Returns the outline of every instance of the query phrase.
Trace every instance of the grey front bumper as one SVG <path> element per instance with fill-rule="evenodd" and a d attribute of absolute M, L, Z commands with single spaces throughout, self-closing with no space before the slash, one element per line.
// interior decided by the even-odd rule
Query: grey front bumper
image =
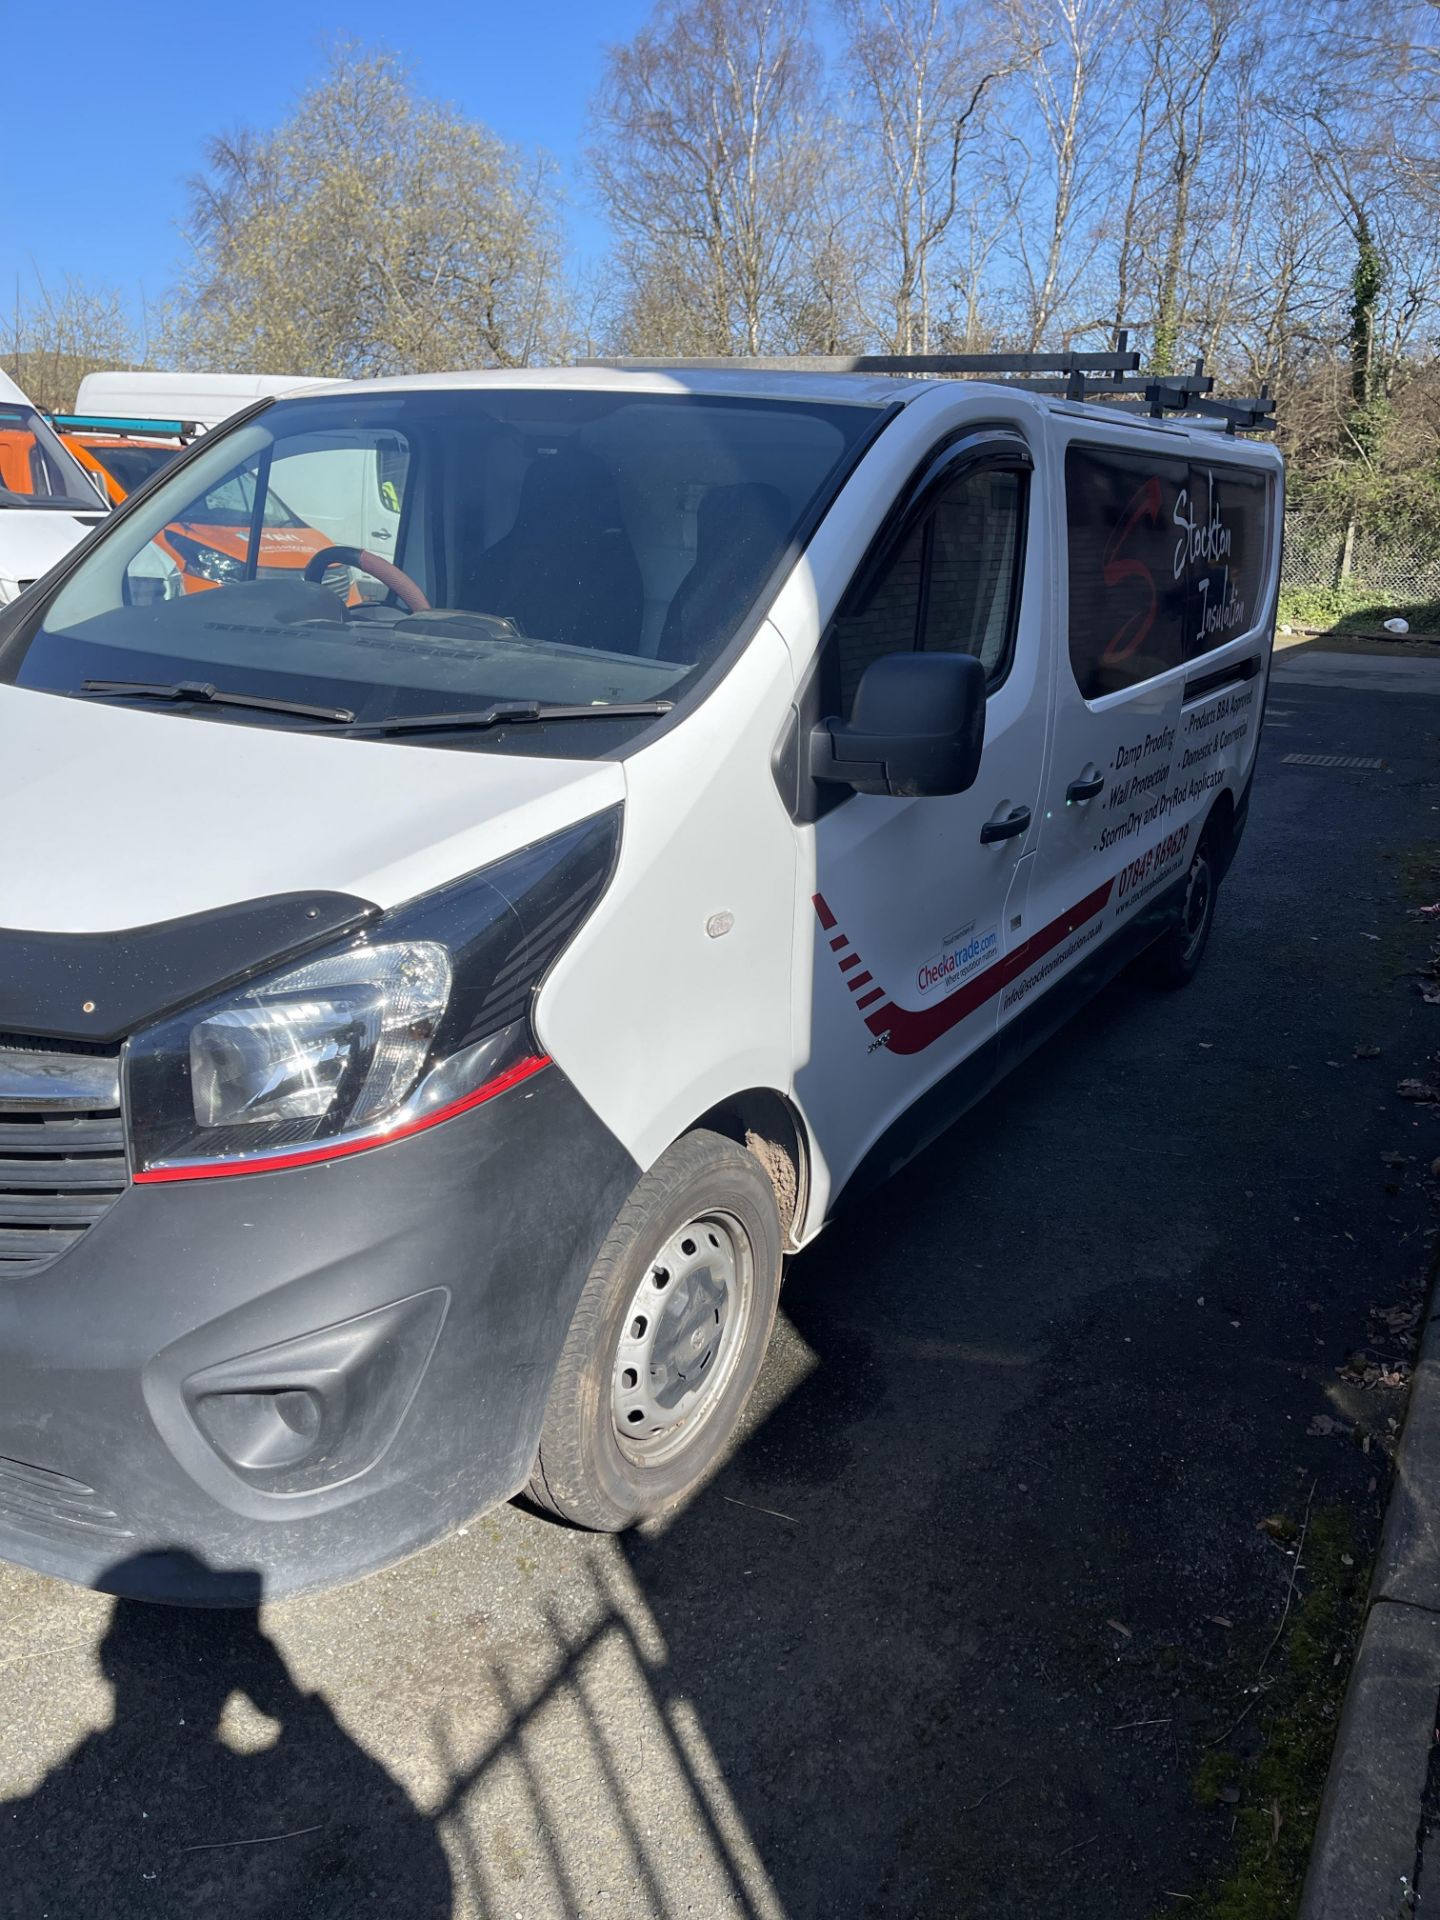
<path fill-rule="evenodd" d="M 68 1254 L 40 1274 L 0 1283 L 0 1556 L 107 1591 L 184 1603 L 239 1604 L 350 1579 L 415 1549 L 517 1490 L 532 1464 L 549 1384 L 586 1272 L 639 1170 L 553 1064 L 528 1082 L 425 1133 L 355 1157 L 288 1171 L 131 1188 Z"/>

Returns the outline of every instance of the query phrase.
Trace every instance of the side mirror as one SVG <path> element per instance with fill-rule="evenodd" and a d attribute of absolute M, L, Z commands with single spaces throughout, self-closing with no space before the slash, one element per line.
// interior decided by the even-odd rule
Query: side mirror
<path fill-rule="evenodd" d="M 811 736 L 810 773 L 816 781 L 845 784 L 862 793 L 895 796 L 933 796 L 959 793 L 971 787 L 978 776 L 984 740 L 987 673 L 978 658 L 956 653 L 903 652 L 880 657 L 866 668 L 856 692 L 851 720 L 828 719 L 815 728 Z"/>

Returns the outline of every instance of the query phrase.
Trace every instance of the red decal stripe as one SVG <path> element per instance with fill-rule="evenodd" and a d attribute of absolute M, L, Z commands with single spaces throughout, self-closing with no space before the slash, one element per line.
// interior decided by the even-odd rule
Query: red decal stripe
<path fill-rule="evenodd" d="M 863 986 L 871 982 L 873 977 L 869 971 L 865 971 L 851 977 L 847 983 L 852 992 L 856 992 Z"/>
<path fill-rule="evenodd" d="M 874 1035 L 888 1034 L 888 1050 L 906 1056 L 926 1049 L 1064 941 L 1070 934 L 1102 912 L 1115 885 L 1112 878 L 1029 938 L 1024 943 L 941 1000 L 923 1009 L 905 1009 L 890 1003 L 866 1016 L 866 1024 Z"/>
<path fill-rule="evenodd" d="M 834 937 L 830 942 L 831 947 L 833 951 L 839 951 L 849 945 L 849 941 L 848 936 L 842 933 Z"/>
<path fill-rule="evenodd" d="M 549 1056 L 528 1056 L 468 1094 L 405 1125 L 371 1138 L 314 1147 L 276 1156 L 157 1167 L 135 1173 L 135 1183 L 156 1183 L 213 1178 L 289 1169 L 366 1152 L 419 1133 L 486 1102 L 536 1074 L 552 1063 Z"/>
<path fill-rule="evenodd" d="M 855 1006 L 862 1011 L 884 1001 L 876 1010 L 865 1014 L 865 1024 L 877 1038 L 883 1036 L 890 1051 L 903 1055 L 915 1054 L 934 1043 L 1102 912 L 1110 898 L 1116 881 L 1112 877 L 988 968 L 972 977 L 953 993 L 926 1007 L 912 1010 L 898 1006 L 877 987 L 856 999 Z M 829 932 L 837 923 L 821 895 L 817 893 L 812 898 L 823 927 Z M 872 975 L 862 971 L 847 979 L 852 992 L 869 983 Z M 860 959 L 853 953 L 838 963 L 843 977 Z M 832 939 L 832 949 L 842 943 Z"/>

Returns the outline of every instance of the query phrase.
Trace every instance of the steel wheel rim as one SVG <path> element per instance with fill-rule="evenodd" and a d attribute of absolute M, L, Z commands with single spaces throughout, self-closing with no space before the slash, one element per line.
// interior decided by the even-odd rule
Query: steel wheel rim
<path fill-rule="evenodd" d="M 1186 965 L 1194 960 L 1203 940 L 1208 920 L 1212 891 L 1212 884 L 1209 863 L 1203 854 L 1198 854 L 1189 871 L 1182 915 L 1182 927 L 1185 938 L 1183 958 Z"/>
<path fill-rule="evenodd" d="M 686 1446 L 713 1412 L 735 1370 L 749 1323 L 754 1291 L 754 1262 L 748 1234 L 733 1215 L 717 1211 L 691 1219 L 665 1240 L 627 1304 L 612 1372 L 612 1417 L 619 1446 L 635 1463 L 659 1466 Z"/>

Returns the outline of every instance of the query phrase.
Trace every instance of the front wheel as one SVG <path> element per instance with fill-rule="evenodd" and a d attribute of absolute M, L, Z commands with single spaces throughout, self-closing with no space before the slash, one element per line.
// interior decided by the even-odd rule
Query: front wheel
<path fill-rule="evenodd" d="M 1178 988 L 1188 984 L 1198 970 L 1206 949 L 1213 924 L 1219 880 L 1212 843 L 1206 838 L 1198 847 L 1187 873 L 1180 911 L 1174 924 L 1154 948 L 1156 977 L 1162 986 Z"/>
<path fill-rule="evenodd" d="M 752 1154 L 720 1135 L 696 1130 L 672 1146 L 636 1186 L 600 1251 L 582 1292 L 550 1392 L 529 1494 L 538 1503 L 578 1525 L 616 1532 L 678 1505 L 720 1461 L 760 1370 L 773 1326 L 781 1276 L 782 1234 L 773 1185 Z"/>

